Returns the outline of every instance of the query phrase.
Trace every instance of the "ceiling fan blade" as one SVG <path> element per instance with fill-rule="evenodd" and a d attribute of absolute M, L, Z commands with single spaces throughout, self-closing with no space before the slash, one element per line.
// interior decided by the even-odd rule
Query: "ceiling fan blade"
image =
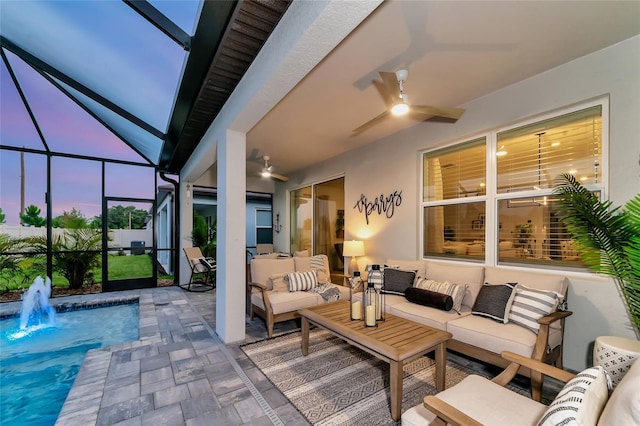
<path fill-rule="evenodd" d="M 387 110 L 382 113 L 381 114 L 365 123 L 352 131 L 352 133 L 359 133 L 367 129 L 381 121 L 385 118 L 391 113 Z"/>
<path fill-rule="evenodd" d="M 436 116 L 448 118 L 457 120 L 462 116 L 466 109 L 459 108 L 447 107 L 439 107 L 419 105 L 411 105 L 410 108 L 411 112 L 415 112 L 426 115 L 431 116 Z"/>
<path fill-rule="evenodd" d="M 388 96 L 389 94 L 391 104 L 398 102 L 400 98 L 400 89 L 395 72 L 379 72 L 380 75 L 387 90 Z"/>
<path fill-rule="evenodd" d="M 288 181 L 288 177 L 279 174 L 273 173 L 271 173 L 271 177 L 272 177 L 279 180 L 284 182 Z"/>

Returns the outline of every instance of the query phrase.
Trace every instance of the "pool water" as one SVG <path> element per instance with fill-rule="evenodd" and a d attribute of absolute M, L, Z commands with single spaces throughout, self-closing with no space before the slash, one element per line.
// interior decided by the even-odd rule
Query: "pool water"
<path fill-rule="evenodd" d="M 45 327 L 34 327 L 25 331 L 19 329 L 20 318 L 8 318 L 0 321 L 0 425 L 53 425 L 55 422 L 87 352 L 92 349 L 138 340 L 139 336 L 138 322 L 139 314 L 137 302 L 120 305 L 67 312 L 56 315 L 56 325 Z"/>

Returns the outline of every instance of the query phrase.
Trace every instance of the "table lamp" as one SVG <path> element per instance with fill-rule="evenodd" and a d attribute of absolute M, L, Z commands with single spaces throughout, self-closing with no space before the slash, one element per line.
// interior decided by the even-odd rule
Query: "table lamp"
<path fill-rule="evenodd" d="M 359 270 L 357 262 L 356 257 L 360 256 L 364 256 L 364 245 L 363 241 L 350 240 L 352 241 L 345 241 L 343 248 L 343 257 L 350 257 L 351 259 L 348 272 L 351 277 L 354 271 L 358 271 Z"/>

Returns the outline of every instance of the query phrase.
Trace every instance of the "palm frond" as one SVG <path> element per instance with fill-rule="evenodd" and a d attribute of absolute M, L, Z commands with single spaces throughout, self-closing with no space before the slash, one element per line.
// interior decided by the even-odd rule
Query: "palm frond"
<path fill-rule="evenodd" d="M 575 242 L 574 246 L 586 265 L 593 270 L 613 277 L 620 289 L 631 321 L 635 327 L 636 335 L 640 333 L 640 194 L 626 204 L 624 209 L 613 206 L 610 201 L 602 201 L 579 182 L 573 175 L 564 174 L 555 179 L 554 192 L 558 197 L 558 214 Z"/>

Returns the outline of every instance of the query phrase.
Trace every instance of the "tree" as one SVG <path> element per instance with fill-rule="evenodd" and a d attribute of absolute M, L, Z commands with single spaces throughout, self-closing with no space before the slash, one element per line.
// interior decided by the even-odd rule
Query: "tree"
<path fill-rule="evenodd" d="M 100 229 L 93 229 L 85 228 L 75 229 L 71 228 L 65 230 L 63 234 L 58 236 L 54 236 L 52 242 L 52 249 L 54 253 L 53 260 L 53 269 L 58 272 L 68 280 L 70 289 L 80 289 L 86 283 L 91 283 L 93 278 L 90 272 L 93 268 L 98 268 L 101 264 L 102 233 Z M 46 237 L 32 237 L 37 252 L 41 257 L 46 251 Z"/>
<path fill-rule="evenodd" d="M 126 206 L 119 205 L 109 208 L 107 213 L 108 221 L 108 229 L 129 229 L 130 224 L 132 229 L 143 229 L 145 225 L 145 220 L 147 216 L 147 211 L 142 209 L 138 209 L 134 206 Z M 90 227 L 100 228 L 102 224 L 102 218 L 100 214 L 91 221 Z"/>
<path fill-rule="evenodd" d="M 29 205 L 25 210 L 25 214 L 20 214 L 19 216 L 21 220 L 21 224 L 24 226 L 30 226 L 41 227 L 46 226 L 46 220 L 40 216 L 41 212 L 40 208 L 34 205 Z"/>
<path fill-rule="evenodd" d="M 6 223 L 6 217 L 2 210 L 2 208 L 0 208 L 0 224 L 2 224 Z"/>
<path fill-rule="evenodd" d="M 203 216 L 194 211 L 192 238 L 192 243 L 194 247 L 200 247 L 204 256 L 209 257 L 215 257 L 216 253 L 216 222 L 210 227 L 208 227 Z"/>
<path fill-rule="evenodd" d="M 78 210 L 74 207 L 70 212 L 64 211 L 63 215 L 58 216 L 52 219 L 52 227 L 73 229 L 86 228 L 88 227 L 88 222 L 80 210 Z"/>

